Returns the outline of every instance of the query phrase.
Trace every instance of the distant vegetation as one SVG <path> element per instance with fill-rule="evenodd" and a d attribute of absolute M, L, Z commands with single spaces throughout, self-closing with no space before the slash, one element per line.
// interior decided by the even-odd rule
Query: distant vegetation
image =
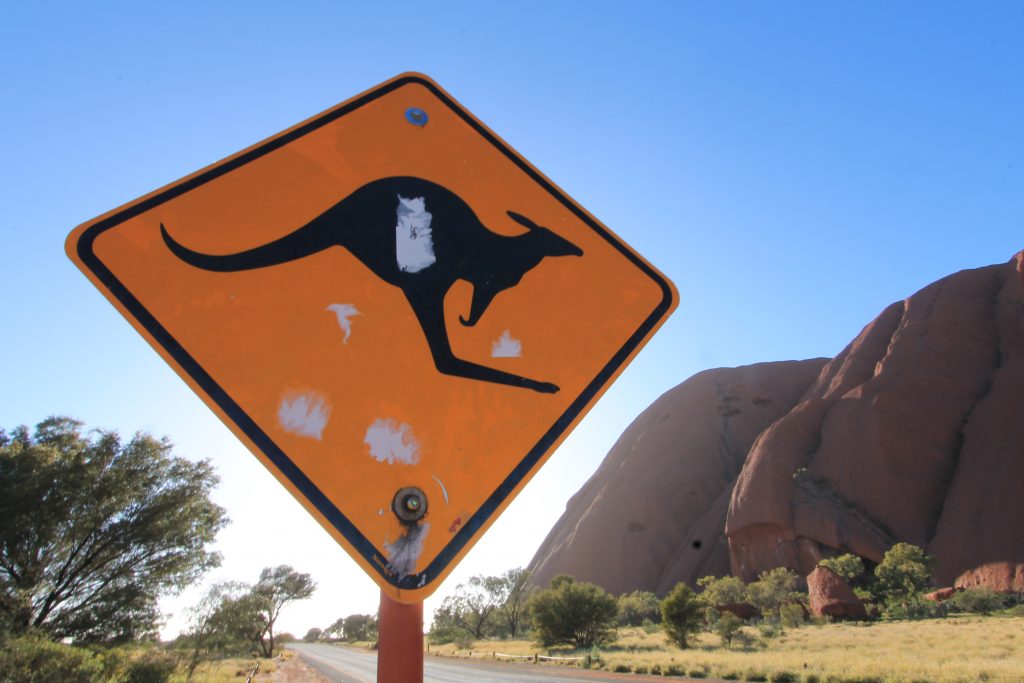
<path fill-rule="evenodd" d="M 579 657 L 580 665 L 622 672 L 769 681 L 805 681 L 962 680 L 964 671 L 995 676 L 1024 669 L 1011 664 L 1015 657 L 1024 657 L 1024 596 L 1002 595 L 984 587 L 957 591 L 950 600 L 940 603 L 923 597 L 929 585 L 932 560 L 918 546 L 895 544 L 870 573 L 861 558 L 847 553 L 820 562 L 845 580 L 869 607 L 867 619 L 855 624 L 833 624 L 827 619 L 811 615 L 799 575 L 787 568 L 769 569 L 749 584 L 733 576 L 700 578 L 697 592 L 679 583 L 664 599 L 643 591 L 613 597 L 599 587 L 564 575 L 555 577 L 545 589 L 530 588 L 524 580 L 515 602 L 528 606 L 515 632 L 495 620 L 507 600 L 500 578 L 480 576 L 457 588 L 436 614 L 429 635 L 433 651 L 443 654 L 500 652 L 517 655 L 544 653 Z M 923 649 L 935 646 L 941 638 L 959 638 L 958 645 L 928 654 L 912 649 L 908 634 L 919 633 Z M 1004 647 L 995 649 L 986 641 L 984 621 L 963 614 L 991 615 L 993 629 L 1000 633 Z M 971 656 L 970 646 L 987 655 Z M 931 665 L 928 656 L 946 664 Z M 853 662 L 852 650 L 864 661 Z"/>
<path fill-rule="evenodd" d="M 252 586 L 236 582 L 216 584 L 192 611 L 190 629 L 175 641 L 175 648 L 186 655 L 186 679 L 191 681 L 201 663 L 226 657 L 255 654 L 268 658 L 276 655 L 281 636 L 275 636 L 274 628 L 282 610 L 289 603 L 311 597 L 317 585 L 308 574 L 297 572 L 287 564 L 276 567 L 263 569 L 257 583 Z"/>
<path fill-rule="evenodd" d="M 236 654 L 251 658 L 258 653 L 270 657 L 284 637 L 275 633 L 276 620 L 287 603 L 311 596 L 315 586 L 310 577 L 285 566 L 264 569 L 254 587 L 237 583 L 216 585 L 194 610 L 191 629 L 170 647 L 157 642 L 158 600 L 198 581 L 221 557 L 207 548 L 227 521 L 226 512 L 209 499 L 217 478 L 208 461 L 194 462 L 174 455 L 169 441 L 138 433 L 128 440 L 111 431 L 85 432 L 82 423 L 67 417 L 51 417 L 30 430 L 26 426 L 0 432 L 0 681 L 16 683 L 153 683 L 190 680 L 202 663 Z"/>

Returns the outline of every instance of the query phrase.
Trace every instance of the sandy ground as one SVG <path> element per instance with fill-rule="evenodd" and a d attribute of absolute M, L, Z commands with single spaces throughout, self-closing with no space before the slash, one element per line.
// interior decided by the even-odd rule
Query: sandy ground
<path fill-rule="evenodd" d="M 328 679 L 322 676 L 312 668 L 301 661 L 297 656 L 293 656 L 278 663 L 273 675 L 273 679 L 274 683 L 329 683 Z"/>

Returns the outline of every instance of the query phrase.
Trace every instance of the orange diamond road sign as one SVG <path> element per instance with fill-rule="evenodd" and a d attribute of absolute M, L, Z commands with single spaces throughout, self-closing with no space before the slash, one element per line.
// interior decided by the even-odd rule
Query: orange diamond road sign
<path fill-rule="evenodd" d="M 428 78 L 406 73 L 242 152 L 78 227 L 66 240 L 69 257 L 209 406 L 394 600 L 419 603 L 432 592 L 531 477 L 677 305 L 672 284 Z"/>

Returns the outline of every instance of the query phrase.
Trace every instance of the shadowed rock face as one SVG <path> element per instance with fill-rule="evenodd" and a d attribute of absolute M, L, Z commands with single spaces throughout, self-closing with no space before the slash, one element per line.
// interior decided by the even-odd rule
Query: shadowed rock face
<path fill-rule="evenodd" d="M 618 593 L 641 589 L 664 593 L 676 582 L 730 572 L 748 581 L 767 569 L 786 565 L 807 576 L 822 557 L 849 551 L 875 563 L 895 541 L 918 544 L 937 559 L 934 578 L 937 585 L 988 585 L 998 590 L 1024 590 L 1024 367 L 1024 256 L 1021 252 L 1010 263 L 956 273 L 885 309 L 835 359 L 763 364 L 702 372 L 661 397 L 632 423 L 587 484 L 574 497 L 531 563 L 539 583 L 558 573 L 569 573 Z"/>
<path fill-rule="evenodd" d="M 787 413 L 815 379 L 827 359 L 794 362 L 766 363 L 731 369 L 718 369 L 702 372 L 661 396 L 626 429 L 595 474 L 567 504 L 566 512 L 547 537 L 531 563 L 535 583 L 544 584 L 555 575 L 564 573 L 601 585 L 616 594 L 640 589 L 665 593 L 680 580 L 692 582 L 706 574 L 726 575 L 729 571 L 728 547 L 723 531 L 732 487 L 756 436 L 770 424 Z"/>

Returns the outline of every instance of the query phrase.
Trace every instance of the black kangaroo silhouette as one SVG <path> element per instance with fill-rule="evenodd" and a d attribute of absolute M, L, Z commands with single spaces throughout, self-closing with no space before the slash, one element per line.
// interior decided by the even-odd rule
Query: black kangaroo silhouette
<path fill-rule="evenodd" d="M 507 237 L 490 231 L 459 196 L 439 184 L 416 177 L 388 177 L 365 184 L 305 225 L 272 242 L 239 253 L 218 255 L 196 252 L 175 241 L 161 222 L 160 228 L 165 243 L 176 256 L 192 266 L 211 271 L 230 272 L 261 268 L 293 261 L 338 245 L 348 250 L 383 281 L 402 289 L 423 331 L 437 370 L 443 374 L 553 393 L 560 387 L 461 359 L 453 355 L 444 318 L 444 297 L 457 280 L 466 280 L 474 287 L 468 319 L 460 316 L 462 325 L 475 326 L 497 294 L 516 286 L 524 275 L 549 256 L 582 256 L 582 249 L 518 213 L 507 211 L 508 217 L 529 229 L 522 235 Z"/>

